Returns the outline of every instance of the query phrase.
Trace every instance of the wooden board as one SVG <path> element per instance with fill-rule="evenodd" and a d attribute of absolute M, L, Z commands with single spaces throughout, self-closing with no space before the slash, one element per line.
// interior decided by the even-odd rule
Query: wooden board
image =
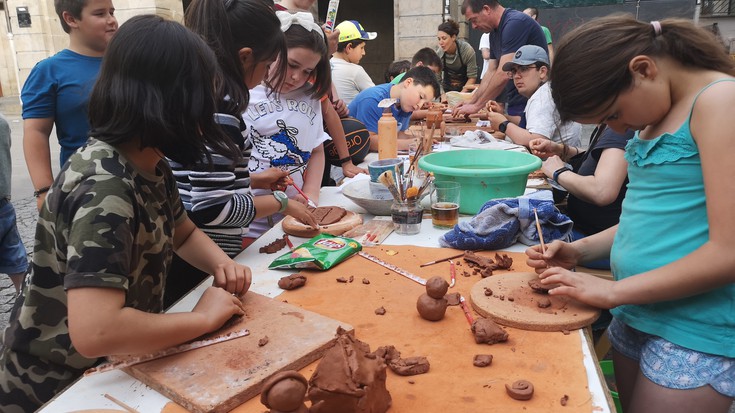
<path fill-rule="evenodd" d="M 568 297 L 554 296 L 536 293 L 528 286 L 528 281 L 537 278 L 536 273 L 518 272 L 491 276 L 476 283 L 471 290 L 471 299 L 473 308 L 481 315 L 491 318 L 502 325 L 535 331 L 560 331 L 577 329 L 591 324 L 599 315 L 599 310 L 581 303 Z M 543 298 L 548 298 L 551 302 L 551 306 L 547 308 L 539 308 L 537 302 Z M 491 296 L 485 296 L 485 288 L 489 288 L 492 292 Z"/>
<path fill-rule="evenodd" d="M 245 295 L 245 305 L 246 315 L 243 321 L 217 333 L 221 334 L 247 328 L 251 335 L 134 366 L 125 370 L 130 374 L 192 412 L 226 412 L 259 394 L 263 384 L 270 376 L 282 370 L 301 369 L 322 356 L 325 350 L 333 344 L 336 331 L 339 326 L 350 332 L 353 328 L 347 324 L 252 292 Z M 261 348 L 257 343 L 267 335 L 269 342 Z"/>

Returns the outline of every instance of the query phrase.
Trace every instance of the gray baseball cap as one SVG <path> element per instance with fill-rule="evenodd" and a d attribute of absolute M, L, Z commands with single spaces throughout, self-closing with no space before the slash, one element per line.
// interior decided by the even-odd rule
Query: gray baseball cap
<path fill-rule="evenodd" d="M 526 66 L 538 63 L 543 63 L 548 66 L 550 65 L 548 55 L 546 51 L 540 47 L 535 45 L 524 45 L 517 50 L 512 61 L 505 64 L 502 68 L 503 71 L 510 71 L 515 65 L 522 66 Z"/>

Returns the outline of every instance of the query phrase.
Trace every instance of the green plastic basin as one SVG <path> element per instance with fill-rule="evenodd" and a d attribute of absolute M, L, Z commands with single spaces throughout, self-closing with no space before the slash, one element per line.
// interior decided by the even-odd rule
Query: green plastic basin
<path fill-rule="evenodd" d="M 420 158 L 418 164 L 421 169 L 434 173 L 435 181 L 451 181 L 460 183 L 461 187 L 460 196 L 460 213 L 473 215 L 477 213 L 484 203 L 491 199 L 514 197 L 522 195 L 525 190 L 529 173 L 539 169 L 541 165 L 541 159 L 533 155 L 521 152 L 484 149 L 472 149 L 470 150 L 456 150 L 431 153 Z"/>
<path fill-rule="evenodd" d="M 610 391 L 611 396 L 614 402 L 617 413 L 623 413 L 622 406 L 620 401 L 618 392 L 616 391 L 614 371 L 614 366 L 612 360 L 601 360 L 600 363 L 601 369 L 606 382 L 608 383 L 608 387 Z"/>

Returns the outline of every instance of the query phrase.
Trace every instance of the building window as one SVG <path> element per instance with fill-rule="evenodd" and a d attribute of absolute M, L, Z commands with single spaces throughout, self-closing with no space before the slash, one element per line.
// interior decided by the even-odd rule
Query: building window
<path fill-rule="evenodd" d="M 708 17 L 725 16 L 735 16 L 735 0 L 702 0 L 701 3 L 700 16 Z"/>

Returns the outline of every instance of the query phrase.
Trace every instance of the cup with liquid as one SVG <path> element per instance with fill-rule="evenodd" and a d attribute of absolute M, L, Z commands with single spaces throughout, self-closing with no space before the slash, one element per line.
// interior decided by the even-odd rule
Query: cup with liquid
<path fill-rule="evenodd" d="M 460 200 L 460 184 L 456 182 L 446 181 L 440 181 L 433 184 L 434 188 L 431 194 L 431 207 L 432 223 L 434 227 L 441 228 L 451 228 L 458 223 Z"/>

